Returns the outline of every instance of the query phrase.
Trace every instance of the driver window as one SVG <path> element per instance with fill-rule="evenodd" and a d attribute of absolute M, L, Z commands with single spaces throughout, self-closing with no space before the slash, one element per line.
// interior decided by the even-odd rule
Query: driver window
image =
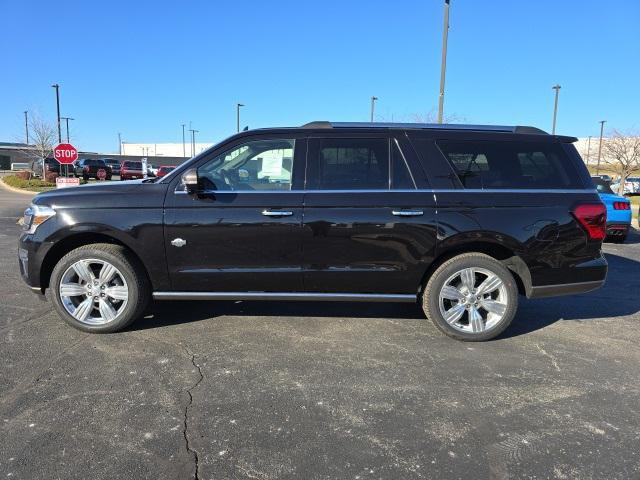
<path fill-rule="evenodd" d="M 220 154 L 198 168 L 198 179 L 203 190 L 233 191 L 250 190 L 291 190 L 293 155 L 295 143 L 294 139 L 265 139 L 249 141 Z"/>

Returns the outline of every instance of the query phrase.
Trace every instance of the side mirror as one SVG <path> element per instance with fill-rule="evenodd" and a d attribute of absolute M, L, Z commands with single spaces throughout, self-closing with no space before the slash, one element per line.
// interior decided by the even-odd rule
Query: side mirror
<path fill-rule="evenodd" d="M 182 174 L 181 180 L 183 185 L 184 185 L 185 189 L 188 194 L 196 194 L 198 190 L 198 180 L 197 169 L 193 168 L 186 171 Z"/>

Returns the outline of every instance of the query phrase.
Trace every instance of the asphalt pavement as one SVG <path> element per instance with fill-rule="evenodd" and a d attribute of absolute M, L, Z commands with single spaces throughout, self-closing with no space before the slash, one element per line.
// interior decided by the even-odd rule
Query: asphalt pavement
<path fill-rule="evenodd" d="M 416 306 L 401 304 L 194 302 L 157 303 L 147 317 L 123 333 L 93 336 L 72 329 L 56 316 L 49 303 L 40 302 L 20 281 L 16 258 L 17 220 L 30 197 L 0 190 L 0 339 L 0 478 L 25 479 L 51 478 L 256 479 L 322 479 L 487 478 L 624 479 L 640 477 L 640 235 L 634 232 L 628 244 L 604 246 L 611 269 L 605 288 L 591 294 L 529 301 L 523 299 L 515 322 L 498 340 L 480 344 L 459 343 L 441 335 Z"/>

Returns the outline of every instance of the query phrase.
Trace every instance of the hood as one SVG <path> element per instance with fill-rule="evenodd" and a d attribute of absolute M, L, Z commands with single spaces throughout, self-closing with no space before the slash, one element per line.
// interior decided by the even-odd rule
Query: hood
<path fill-rule="evenodd" d="M 141 208 L 162 207 L 166 190 L 168 186 L 166 183 L 156 183 L 143 180 L 133 180 L 129 181 L 109 181 L 93 183 L 76 187 L 63 188 L 40 193 L 34 197 L 32 203 L 38 205 L 45 205 L 55 208 Z"/>

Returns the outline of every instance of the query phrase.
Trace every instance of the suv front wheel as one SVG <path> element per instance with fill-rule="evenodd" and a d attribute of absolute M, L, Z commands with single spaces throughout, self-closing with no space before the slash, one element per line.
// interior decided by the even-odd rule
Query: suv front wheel
<path fill-rule="evenodd" d="M 106 333 L 118 331 L 126 327 L 143 313 L 150 296 L 147 277 L 141 266 L 123 246 L 109 244 L 90 244 L 72 250 L 59 261 L 53 270 L 50 283 L 50 293 L 55 309 L 71 326 L 83 331 L 97 333 Z"/>
<path fill-rule="evenodd" d="M 437 268 L 428 281 L 423 294 L 423 308 L 428 318 L 445 334 L 456 339 L 466 341 L 483 341 L 496 337 L 508 327 L 516 313 L 518 301 L 518 292 L 515 280 L 510 271 L 497 260 L 488 255 L 480 253 L 465 253 L 449 259 Z"/>

